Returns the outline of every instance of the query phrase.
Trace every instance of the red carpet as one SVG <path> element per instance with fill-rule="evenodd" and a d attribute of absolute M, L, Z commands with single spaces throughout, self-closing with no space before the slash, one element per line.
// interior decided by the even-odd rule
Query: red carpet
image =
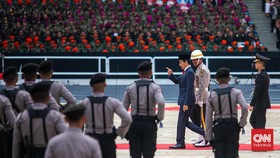
<path fill-rule="evenodd" d="M 179 149 L 182 150 L 212 150 L 212 148 L 210 147 L 195 147 L 191 144 L 186 144 L 186 149 Z M 160 150 L 172 150 L 174 149 L 169 149 L 169 146 L 175 145 L 173 144 L 157 144 L 157 149 Z M 240 150 L 251 150 L 251 144 L 240 144 L 239 149 Z M 124 150 L 130 149 L 129 148 L 129 144 L 117 144 L 117 149 Z M 274 150 L 280 150 L 280 145 L 276 144 L 274 144 Z M 176 150 L 178 150 L 177 148 Z"/>
<path fill-rule="evenodd" d="M 177 111 L 179 110 L 179 106 L 173 105 L 175 106 L 170 107 L 166 107 L 165 110 L 170 111 L 178 110 Z M 271 106 L 271 109 L 280 109 L 280 105 L 279 104 L 275 104 Z M 240 106 L 238 106 L 238 109 L 240 109 Z"/>
<path fill-rule="evenodd" d="M 174 106 L 165 107 L 165 110 L 168 111 L 178 111 L 179 110 L 179 106 L 178 105 L 174 105 Z M 280 104 L 273 104 L 272 106 L 271 104 L 271 109 L 280 109 Z M 241 109 L 239 105 L 238 108 L 239 109 Z M 129 112 L 131 110 L 129 107 Z"/>

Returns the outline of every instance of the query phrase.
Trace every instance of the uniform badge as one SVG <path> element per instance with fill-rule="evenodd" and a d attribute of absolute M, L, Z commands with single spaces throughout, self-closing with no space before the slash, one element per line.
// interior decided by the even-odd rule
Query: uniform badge
<path fill-rule="evenodd" d="M 204 68 L 203 70 L 202 68 L 199 73 L 200 77 L 203 77 L 205 72 Z"/>

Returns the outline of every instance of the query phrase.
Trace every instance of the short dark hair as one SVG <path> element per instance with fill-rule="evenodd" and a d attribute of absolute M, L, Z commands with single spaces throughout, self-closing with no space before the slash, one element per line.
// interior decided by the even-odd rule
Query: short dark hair
<path fill-rule="evenodd" d="M 93 86 L 94 84 L 101 83 L 106 81 L 106 75 L 101 73 L 97 73 L 93 75 L 90 80 L 90 86 Z"/>
<path fill-rule="evenodd" d="M 53 72 L 53 62 L 49 60 L 45 60 L 47 61 L 42 61 L 39 66 L 38 71 L 40 73 L 46 74 L 51 72 L 52 70 Z"/>
<path fill-rule="evenodd" d="M 148 61 L 143 61 L 138 65 L 137 70 L 139 72 L 150 71 L 152 68 L 152 62 Z"/>
<path fill-rule="evenodd" d="M 86 107 L 82 104 L 78 104 L 76 105 L 71 105 L 67 107 L 63 113 L 64 113 L 64 114 L 70 122 L 75 122 L 79 120 L 81 120 L 79 119 L 83 116 L 86 109 Z"/>
<path fill-rule="evenodd" d="M 226 67 L 222 67 L 218 69 L 216 73 L 216 76 L 215 77 L 219 79 L 226 78 L 230 76 L 230 69 Z"/>
<path fill-rule="evenodd" d="M 8 67 L 4 70 L 3 74 L 3 78 L 5 82 L 8 81 L 12 81 L 16 79 L 17 79 L 18 76 L 17 69 L 16 67 Z"/>
<path fill-rule="evenodd" d="M 42 82 L 37 82 L 39 83 L 34 84 L 31 89 L 30 94 L 34 102 L 44 101 L 49 97 L 50 93 L 49 94 L 50 86 L 50 85 L 46 83 Z"/>
<path fill-rule="evenodd" d="M 32 75 L 36 74 L 39 66 L 37 64 L 33 63 L 29 63 L 25 64 L 22 68 L 22 71 L 23 73 L 28 75 Z"/>

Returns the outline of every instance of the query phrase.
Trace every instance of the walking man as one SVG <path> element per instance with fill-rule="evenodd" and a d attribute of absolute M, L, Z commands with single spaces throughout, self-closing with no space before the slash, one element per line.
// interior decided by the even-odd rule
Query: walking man
<path fill-rule="evenodd" d="M 164 116 L 164 109 L 165 105 L 164 98 L 162 94 L 160 86 L 154 83 L 150 78 L 152 74 L 152 63 L 149 61 L 143 61 L 138 65 L 137 70 L 139 77 L 139 79 L 135 81 L 126 88 L 124 96 L 123 103 L 124 107 L 128 110 L 131 105 L 131 114 L 133 120 L 129 130 L 129 134 L 130 154 L 132 158 L 141 158 L 142 156 L 145 158 L 153 158 L 156 150 L 157 130 L 157 121 L 163 120 Z M 158 111 L 156 114 L 156 103 L 158 106 Z"/>
<path fill-rule="evenodd" d="M 168 75 L 170 80 L 176 84 L 179 84 L 179 95 L 177 103 L 180 106 L 178 118 L 177 129 L 176 143 L 174 146 L 170 146 L 169 148 L 174 149 L 184 149 L 185 147 L 185 129 L 186 127 L 195 132 L 199 134 L 204 136 L 204 130 L 200 127 L 196 125 L 189 121 L 189 118 L 192 110 L 195 105 L 194 83 L 195 78 L 195 74 L 189 62 L 190 62 L 190 55 L 188 54 L 182 54 L 184 55 L 179 55 L 179 65 L 183 72 L 179 77 L 175 77 L 173 74 L 173 70 L 167 67 L 166 67 Z"/>
<path fill-rule="evenodd" d="M 205 130 L 205 116 L 206 104 L 208 101 L 208 97 L 209 93 L 208 89 L 210 82 L 210 72 L 208 68 L 203 62 L 203 53 L 199 50 L 194 50 L 191 54 L 191 60 L 193 64 L 196 68 L 195 77 L 195 85 L 194 83 L 195 89 L 195 95 L 196 101 L 191 113 L 191 119 L 194 124 L 201 127 Z M 200 134 L 194 145 L 198 147 L 208 146 L 209 144 L 206 143 L 204 137 Z"/>

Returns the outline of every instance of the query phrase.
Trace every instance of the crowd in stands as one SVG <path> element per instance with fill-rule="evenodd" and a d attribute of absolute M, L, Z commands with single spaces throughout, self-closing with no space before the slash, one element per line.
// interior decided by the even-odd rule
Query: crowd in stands
<path fill-rule="evenodd" d="M 25 52 L 48 52 L 50 53 L 63 52 L 75 53 L 80 52 L 149 52 L 167 52 L 190 51 L 197 49 L 204 51 L 242 52 L 245 51 L 267 51 L 267 48 L 261 44 L 256 30 L 256 26 L 251 22 L 250 16 L 245 3 L 241 0 L 194 0 L 193 4 L 187 3 L 183 5 L 188 10 L 181 10 L 182 4 L 178 4 L 176 0 L 172 1 L 173 5 L 168 5 L 167 0 L 163 0 L 161 5 L 157 0 L 153 0 L 150 6 L 146 0 L 118 0 L 114 1 L 108 0 L 104 1 L 98 0 L 4 0 L 0 2 L 0 14 L 1 18 L 0 27 L 0 49 L 2 53 Z"/>
<path fill-rule="evenodd" d="M 278 0 L 266 0 L 265 7 L 265 15 L 271 19 L 271 32 L 276 33 L 278 39 L 280 42 L 280 1 Z"/>

